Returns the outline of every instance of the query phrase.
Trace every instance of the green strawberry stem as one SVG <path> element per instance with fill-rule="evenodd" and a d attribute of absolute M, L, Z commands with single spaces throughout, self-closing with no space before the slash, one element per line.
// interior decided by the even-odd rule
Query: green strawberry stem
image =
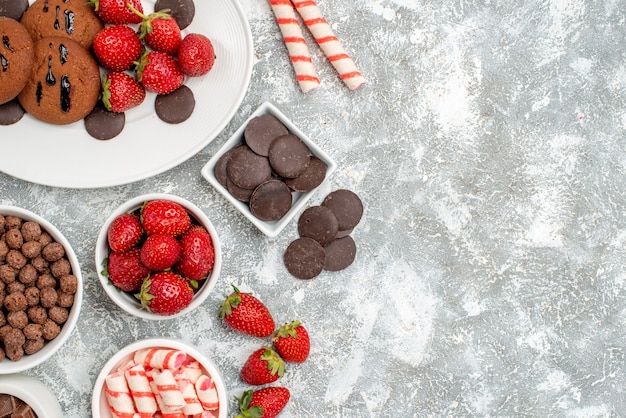
<path fill-rule="evenodd" d="M 278 353 L 271 348 L 266 346 L 266 349 L 259 359 L 267 361 L 267 366 L 270 371 L 271 375 L 277 375 L 281 378 L 284 374 L 285 370 L 285 363 Z"/>
<path fill-rule="evenodd" d="M 250 403 L 253 394 L 253 390 L 247 390 L 243 392 L 243 393 L 241 398 L 234 397 L 239 403 L 240 412 L 242 413 L 234 417 L 236 418 L 263 418 L 263 409 L 261 406 L 257 405 L 250 407 Z"/>
<path fill-rule="evenodd" d="M 221 303 L 218 315 L 220 318 L 224 318 L 232 313 L 232 309 L 237 307 L 241 303 L 240 293 L 239 289 L 234 285 L 231 285 L 235 291 L 229 295 L 224 302 Z"/>
<path fill-rule="evenodd" d="M 147 34 L 151 34 L 153 30 L 152 27 L 152 20 L 158 18 L 169 19 L 171 18 L 170 9 L 163 9 L 159 11 L 146 15 L 139 11 L 129 3 L 126 3 L 127 7 L 134 13 L 143 19 L 140 25 L 139 30 L 140 28 L 139 38 L 144 39 Z"/>
<path fill-rule="evenodd" d="M 295 320 L 290 323 L 285 324 L 275 331 L 272 340 L 275 341 L 279 338 L 285 338 L 289 336 L 296 338 L 297 336 L 296 328 L 302 324 L 299 320 Z"/>

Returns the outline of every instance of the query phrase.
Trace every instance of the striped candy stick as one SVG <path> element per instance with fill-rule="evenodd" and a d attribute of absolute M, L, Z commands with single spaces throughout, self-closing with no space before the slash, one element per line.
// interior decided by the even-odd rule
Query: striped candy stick
<path fill-rule="evenodd" d="M 134 366 L 127 369 L 124 372 L 125 377 L 137 410 L 141 415 L 151 417 L 157 410 L 157 406 L 154 394 L 151 390 L 149 380 L 145 369 L 142 364 L 135 364 Z"/>
<path fill-rule="evenodd" d="M 132 397 L 123 373 L 119 372 L 115 372 L 108 375 L 105 379 L 104 390 L 110 411 L 117 417 L 124 418 L 133 418 L 136 412 Z"/>
<path fill-rule="evenodd" d="M 273 11 L 284 41 L 295 72 L 296 78 L 303 93 L 306 93 L 319 87 L 320 81 L 314 67 L 301 29 L 291 2 L 290 0 L 268 0 Z"/>
<path fill-rule="evenodd" d="M 336 37 L 327 21 L 323 16 L 315 0 L 291 0 L 296 9 L 302 18 L 305 24 L 326 56 L 337 71 L 340 77 L 350 90 L 356 90 L 367 82 L 351 58 L 346 52 L 338 38 Z"/>

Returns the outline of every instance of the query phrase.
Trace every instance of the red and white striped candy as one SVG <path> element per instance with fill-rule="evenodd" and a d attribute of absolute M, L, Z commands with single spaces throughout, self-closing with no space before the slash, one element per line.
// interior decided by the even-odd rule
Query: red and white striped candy
<path fill-rule="evenodd" d="M 108 402 L 109 408 L 111 412 L 115 417 L 124 418 L 134 418 L 136 412 L 131 394 L 124 375 L 120 372 L 115 372 L 106 376 L 104 386 L 105 396 Z"/>
<path fill-rule="evenodd" d="M 195 385 L 197 394 L 200 401 L 202 405 L 205 410 L 214 410 L 219 407 L 219 403 L 218 396 L 216 388 L 215 383 L 209 376 L 203 375 L 198 380 Z"/>
<path fill-rule="evenodd" d="M 173 370 L 177 369 L 183 365 L 186 359 L 186 353 L 182 351 L 178 350 L 162 348 L 148 348 L 137 350 L 134 355 L 134 362 L 142 364 L 146 368 L 168 369 Z"/>
<path fill-rule="evenodd" d="M 132 398 L 134 401 L 137 411 L 143 416 L 147 416 L 149 417 L 157 411 L 157 406 L 154 394 L 151 389 L 146 371 L 142 364 L 135 364 L 134 366 L 125 370 L 124 373 Z"/>
<path fill-rule="evenodd" d="M 296 78 L 303 93 L 308 92 L 319 87 L 320 81 L 314 68 L 310 54 L 292 4 L 290 0 L 268 0 L 272 9 L 279 27 L 291 61 L 295 72 Z"/>
<path fill-rule="evenodd" d="M 181 379 L 185 379 L 190 381 L 190 382 L 195 384 L 199 377 L 203 375 L 204 373 L 199 362 L 195 360 L 191 361 L 187 361 L 174 375 L 177 380 Z"/>
<path fill-rule="evenodd" d="M 152 374 L 154 385 L 163 402 L 164 406 L 169 410 L 175 411 L 182 410 L 185 405 L 185 400 L 171 371 L 165 368 L 164 370 L 156 371 Z"/>
<path fill-rule="evenodd" d="M 340 77 L 350 90 L 356 90 L 365 84 L 366 80 L 356 66 L 352 59 L 346 52 L 338 38 L 336 37 L 327 21 L 323 16 L 317 4 L 314 0 L 291 0 L 296 9 L 302 18 L 305 24 L 326 56 L 337 71 Z"/>
<path fill-rule="evenodd" d="M 187 379 L 177 379 L 178 385 L 184 398 L 185 404 L 182 411 L 187 415 L 192 415 L 199 414 L 203 412 L 203 407 L 200 401 L 196 392 L 195 385 Z"/>
<path fill-rule="evenodd" d="M 180 410 L 171 410 L 165 405 L 163 400 L 157 389 L 155 382 L 151 380 L 150 385 L 152 390 L 155 394 L 155 399 L 156 399 L 159 410 L 155 415 L 155 418 L 186 418 L 185 414 Z"/>

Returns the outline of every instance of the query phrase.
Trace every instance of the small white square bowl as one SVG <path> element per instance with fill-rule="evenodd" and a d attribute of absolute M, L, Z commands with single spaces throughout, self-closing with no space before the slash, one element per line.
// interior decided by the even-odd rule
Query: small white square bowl
<path fill-rule="evenodd" d="M 210 183 L 230 202 L 262 232 L 270 238 L 275 238 L 304 206 L 320 186 L 330 177 L 337 167 L 336 162 L 325 152 L 313 142 L 285 116 L 282 112 L 269 102 L 265 102 L 257 108 L 234 134 L 226 142 L 201 170 L 202 176 Z M 215 167 L 217 162 L 222 155 L 234 147 L 244 143 L 244 130 L 251 119 L 265 114 L 271 114 L 285 125 L 290 133 L 300 138 L 308 147 L 311 154 L 324 162 L 327 167 L 326 176 L 323 182 L 313 190 L 304 193 L 298 192 L 292 192 L 293 201 L 291 209 L 280 219 L 272 222 L 264 221 L 256 217 L 250 210 L 248 204 L 233 197 L 226 188 L 219 183 L 215 175 Z"/>

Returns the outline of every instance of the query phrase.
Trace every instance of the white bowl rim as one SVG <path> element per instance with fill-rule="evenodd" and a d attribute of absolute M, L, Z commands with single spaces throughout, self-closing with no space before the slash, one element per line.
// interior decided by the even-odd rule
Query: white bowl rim
<path fill-rule="evenodd" d="M 165 337 L 151 337 L 139 340 L 125 346 L 118 351 L 105 363 L 96 379 L 92 393 L 92 400 L 91 405 L 93 418 L 111 418 L 100 415 L 100 407 L 102 400 L 102 390 L 107 374 L 125 357 L 138 350 L 143 348 L 154 347 L 160 347 L 176 349 L 183 351 L 198 361 L 205 368 L 216 385 L 219 402 L 219 418 L 226 418 L 228 410 L 228 396 L 222 375 L 211 359 L 189 343 L 181 339 Z"/>
<path fill-rule="evenodd" d="M 61 408 L 57 399 L 48 387 L 34 377 L 20 374 L 9 374 L 0 376 L 0 393 L 11 395 L 20 399 L 29 405 L 39 418 L 63 418 L 63 414 Z"/>
<path fill-rule="evenodd" d="M 292 121 L 270 102 L 266 101 L 261 104 L 242 124 L 208 161 L 201 170 L 201 175 L 240 212 L 263 233 L 270 238 L 276 238 L 285 227 L 306 204 L 317 190 L 328 180 L 337 168 L 337 163 L 322 149 L 298 128 Z M 297 193 L 298 198 L 286 215 L 278 221 L 270 222 L 263 221 L 252 214 L 248 206 L 244 203 L 234 198 L 217 180 L 214 173 L 214 167 L 221 156 L 238 142 L 241 142 L 245 128 L 253 118 L 265 114 L 269 114 L 274 116 L 284 124 L 290 132 L 299 137 L 308 147 L 311 153 L 322 160 L 327 166 L 327 171 L 325 179 L 319 186 L 312 190 L 304 193 Z"/>
<path fill-rule="evenodd" d="M 79 261 L 71 245 L 64 235 L 50 222 L 29 210 L 20 207 L 8 205 L 0 205 L 0 214 L 5 216 L 9 215 L 36 222 L 40 224 L 44 230 L 50 234 L 55 241 L 63 245 L 68 259 L 72 268 L 72 274 L 78 279 L 78 284 L 77 291 L 74 296 L 74 302 L 70 311 L 69 317 L 62 327 L 59 335 L 51 341 L 47 341 L 43 348 L 36 353 L 30 355 L 26 355 L 20 360 L 15 362 L 5 358 L 0 364 L 0 375 L 5 374 L 17 373 L 41 364 L 57 352 L 60 348 L 69 338 L 77 323 L 81 308 L 83 296 L 83 280 Z"/>
<path fill-rule="evenodd" d="M 111 300 L 119 307 L 131 315 L 148 320 L 169 320 L 185 315 L 201 305 L 214 288 L 220 275 L 222 263 L 221 243 L 217 232 L 209 218 L 199 207 L 188 200 L 179 196 L 167 193 L 150 193 L 137 196 L 123 203 L 114 210 L 104 222 L 96 240 L 95 251 L 95 262 L 96 272 L 103 288 Z M 140 307 L 139 303 L 130 304 L 122 302 L 131 298 L 122 295 L 123 292 L 110 283 L 109 279 L 102 275 L 102 263 L 108 254 L 107 228 L 118 215 L 128 212 L 137 208 L 147 201 L 164 199 L 178 203 L 185 207 L 200 223 L 206 227 L 212 238 L 215 251 L 215 259 L 213 269 L 202 285 L 202 289 L 195 295 L 190 305 L 175 314 L 166 316 L 151 313 Z"/>

